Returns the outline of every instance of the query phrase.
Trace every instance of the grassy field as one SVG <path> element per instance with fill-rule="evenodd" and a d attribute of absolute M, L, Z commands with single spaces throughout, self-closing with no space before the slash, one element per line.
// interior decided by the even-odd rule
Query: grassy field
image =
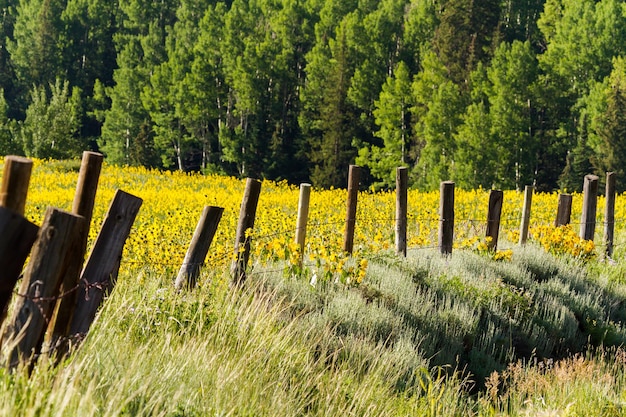
<path fill-rule="evenodd" d="M 228 266 L 243 182 L 232 179 L 171 174 L 104 166 L 93 225 L 97 229 L 115 188 L 121 188 L 145 199 L 125 253 L 118 282 L 82 347 L 56 367 L 41 359 L 29 378 L 23 370 L 11 373 L 0 369 L 0 415 L 47 416 L 492 416 L 626 416 L 626 353 L 621 347 L 626 340 L 626 283 L 620 245 L 613 261 L 589 254 L 574 256 L 570 248 L 581 243 L 562 233 L 544 248 L 538 232 L 525 248 L 506 241 L 507 232 L 514 233 L 521 206 L 519 193 L 507 192 L 502 247 L 511 251 L 501 259 L 480 249 L 481 226 L 474 220 L 485 218 L 487 193 L 481 190 L 458 194 L 457 248 L 450 257 L 443 257 L 432 247 L 438 194 L 412 191 L 408 258 L 398 258 L 390 249 L 393 233 L 393 193 L 361 194 L 355 259 L 342 256 L 338 250 L 345 204 L 342 190 L 314 191 L 311 234 L 302 271 L 293 269 L 290 250 L 298 189 L 264 181 L 249 277 L 243 289 L 231 289 Z M 172 283 L 200 212 L 205 203 L 226 207 L 223 223 L 197 289 L 176 293 Z M 77 172 L 72 164 L 37 163 L 27 206 L 27 215 L 36 222 L 48 203 L 64 209 L 70 207 Z M 556 195 L 538 195 L 534 204 L 535 227 L 548 227 Z M 625 237 L 618 227 L 618 242 Z"/>

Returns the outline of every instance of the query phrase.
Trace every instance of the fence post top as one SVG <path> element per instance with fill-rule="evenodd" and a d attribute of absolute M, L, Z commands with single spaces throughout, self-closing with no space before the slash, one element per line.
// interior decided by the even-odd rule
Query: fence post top
<path fill-rule="evenodd" d="M 4 157 L 5 162 L 6 161 L 9 160 L 22 163 L 28 164 L 32 164 L 33 161 L 27 157 L 15 155 L 8 155 Z"/>

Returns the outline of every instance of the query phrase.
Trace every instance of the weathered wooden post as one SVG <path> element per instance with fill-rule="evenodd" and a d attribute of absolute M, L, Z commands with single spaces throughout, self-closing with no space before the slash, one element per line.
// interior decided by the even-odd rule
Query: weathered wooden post
<path fill-rule="evenodd" d="M 570 223 L 571 216 L 572 200 L 572 194 L 559 194 L 558 198 L 557 213 L 554 225 L 557 227 L 567 225 Z"/>
<path fill-rule="evenodd" d="M 0 326 L 6 315 L 6 310 L 11 299 L 15 285 L 21 273 L 25 262 L 37 237 L 38 227 L 18 214 L 4 207 L 0 207 Z"/>
<path fill-rule="evenodd" d="M 583 204 L 581 217 L 580 238 L 586 240 L 592 240 L 594 239 L 596 219 L 597 197 L 599 176 L 593 175 L 586 175 L 584 180 L 583 193 Z"/>
<path fill-rule="evenodd" d="M 616 177 L 614 172 L 608 172 L 606 175 L 605 202 L 604 221 L 604 233 L 605 255 L 610 258 L 613 253 L 615 219 L 615 209 Z"/>
<path fill-rule="evenodd" d="M 534 186 L 525 186 L 524 199 L 521 222 L 520 226 L 519 241 L 519 245 L 525 245 L 527 241 L 529 229 L 531 209 L 532 205 L 532 198 L 534 190 Z"/>
<path fill-rule="evenodd" d="M 68 265 L 68 253 L 76 240 L 85 221 L 83 217 L 48 207 L 19 290 L 20 295 L 2 335 L 3 360 L 8 367 L 13 368 L 20 363 L 31 363 L 40 351 L 41 345 L 46 327 L 51 317 L 54 306 L 57 299 L 60 284 Z"/>
<path fill-rule="evenodd" d="M 500 190 L 491 190 L 489 197 L 486 233 L 486 237 L 490 238 L 487 244 L 489 251 L 496 251 L 499 236 L 499 232 L 501 213 L 503 202 L 503 192 Z"/>
<path fill-rule="evenodd" d="M 246 270 L 250 254 L 251 240 L 249 233 L 253 230 L 260 193 L 262 184 L 260 180 L 249 178 L 246 181 L 246 186 L 241 206 L 236 235 L 235 246 L 235 259 L 232 264 L 231 269 L 232 278 L 235 285 L 242 285 L 246 279 Z"/>
<path fill-rule="evenodd" d="M 398 255 L 407 256 L 407 217 L 408 205 L 407 201 L 408 197 L 408 169 L 405 167 L 398 167 L 396 171 L 396 213 L 395 236 L 396 251 Z"/>
<path fill-rule="evenodd" d="M 310 198 L 311 188 L 311 184 L 304 183 L 300 185 L 300 188 L 297 219 L 296 227 L 295 242 L 299 247 L 300 253 L 300 265 L 303 259 L 305 246 L 307 225 L 308 221 Z"/>
<path fill-rule="evenodd" d="M 115 285 L 124 246 L 143 201 L 139 198 L 118 189 L 109 208 L 80 278 L 75 311 L 71 321 L 69 334 L 73 337 L 79 339 L 85 336 L 95 318 L 97 311 L 105 296 L 112 291 Z"/>
<path fill-rule="evenodd" d="M 357 202 L 359 188 L 361 168 L 356 165 L 350 165 L 349 170 L 347 197 L 347 210 L 345 224 L 343 243 L 343 250 L 345 253 L 352 254 L 353 250 L 355 227 L 356 222 Z"/>
<path fill-rule="evenodd" d="M 452 253 L 454 232 L 454 193 L 455 183 L 451 181 L 443 181 L 440 186 L 440 212 L 439 235 L 439 246 L 440 250 L 443 255 L 448 255 Z"/>
<path fill-rule="evenodd" d="M 4 160 L 2 183 L 0 190 L 0 325 L 6 316 L 6 309 L 9 303 L 16 283 L 21 273 L 25 262 L 36 239 L 39 228 L 23 217 L 27 195 L 33 164 L 31 160 L 16 156 L 7 156 Z"/>
<path fill-rule="evenodd" d="M 72 249 L 67 270 L 62 280 L 60 292 L 65 295 L 57 301 L 55 310 L 46 335 L 45 344 L 50 352 L 54 350 L 59 357 L 65 354 L 68 346 L 63 341 L 67 338 L 71 321 L 76 305 L 78 282 L 83 266 L 95 200 L 103 159 L 103 155 L 95 152 L 84 152 L 82 160 L 73 202 L 72 213 L 85 217 L 84 227 L 79 231 L 79 236 Z"/>
<path fill-rule="evenodd" d="M 203 210 L 202 214 L 194 232 L 190 245 L 175 281 L 175 288 L 179 290 L 186 287 L 190 289 L 195 288 L 200 269 L 205 259 L 213 239 L 215 235 L 224 210 L 222 207 L 206 206 Z"/>
<path fill-rule="evenodd" d="M 9 155 L 5 157 L 2 184 L 0 191 L 0 206 L 4 207 L 20 215 L 24 216 L 25 205 L 33 164 L 32 160 L 22 157 Z"/>

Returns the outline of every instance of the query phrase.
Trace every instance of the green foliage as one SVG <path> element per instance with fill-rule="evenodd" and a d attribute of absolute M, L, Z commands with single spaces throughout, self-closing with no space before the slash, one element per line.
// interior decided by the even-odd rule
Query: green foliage
<path fill-rule="evenodd" d="M 416 185 L 432 189 L 437 188 L 440 182 L 451 178 L 457 144 L 453 137 L 461 122 L 461 112 L 464 107 L 465 98 L 461 94 L 460 87 L 447 77 L 448 71 L 433 52 L 426 52 L 423 56 L 422 71 L 415 76 L 412 86 L 415 105 L 412 111 L 415 118 L 415 133 L 420 151 L 414 173 Z"/>
<path fill-rule="evenodd" d="M 79 156 L 86 147 L 77 137 L 77 133 L 80 126 L 80 117 L 82 106 L 79 89 L 73 88 L 70 96 L 69 81 L 63 82 L 58 78 L 55 84 L 50 84 L 49 89 L 34 87 L 31 91 L 31 103 L 26 112 L 26 118 L 21 127 L 21 136 L 25 155 L 37 158 L 44 158 L 65 159 Z"/>
<path fill-rule="evenodd" d="M 405 166 L 413 162 L 409 156 L 411 152 L 412 136 L 410 128 L 410 109 L 412 104 L 411 85 L 408 69 L 404 62 L 399 62 L 393 77 L 389 77 L 383 86 L 379 99 L 375 103 L 374 115 L 376 123 L 381 129 L 374 134 L 383 141 L 382 146 L 373 145 L 361 148 L 356 163 L 362 165 L 368 166 L 373 176 L 381 179 L 381 184 L 389 187 L 395 185 L 395 171 L 398 166 Z"/>
<path fill-rule="evenodd" d="M 185 0 L 108 2 L 101 0 L 9 0 L 0 3 L 0 82 L 7 108 L 1 142 L 17 137 L 33 99 L 32 89 L 45 89 L 57 79 L 69 81 L 69 91 L 80 91 L 81 107 L 74 135 L 79 141 L 103 152 L 110 163 L 224 172 L 233 175 L 312 182 L 319 186 L 344 187 L 346 166 L 356 162 L 368 168 L 364 186 L 391 187 L 397 164 L 411 167 L 411 186 L 435 189 L 441 180 L 454 179 L 461 187 L 519 188 L 532 183 L 541 191 L 580 184 L 579 175 L 588 169 L 598 172 L 622 166 L 620 100 L 616 92 L 609 101 L 609 78 L 617 76 L 616 60 L 626 55 L 626 9 L 620 0 L 533 0 L 522 2 L 439 0 L 332 1 L 328 0 L 227 1 Z M 19 145 L 3 152 L 19 152 Z"/>

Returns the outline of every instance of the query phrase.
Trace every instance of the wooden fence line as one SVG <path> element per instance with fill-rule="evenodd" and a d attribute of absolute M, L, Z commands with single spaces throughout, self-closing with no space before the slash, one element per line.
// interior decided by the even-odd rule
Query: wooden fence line
<path fill-rule="evenodd" d="M 5 320 L 6 310 L 11 299 L 12 293 L 23 268 L 25 262 L 37 237 L 39 227 L 30 222 L 23 217 L 25 205 L 33 164 L 29 159 L 15 156 L 7 156 L 5 160 L 0 195 L 0 325 Z"/>
<path fill-rule="evenodd" d="M 26 202 L 28 189 L 33 165 L 32 161 L 26 158 L 18 156 L 7 156 L 4 161 L 3 179 L 0 191 L 0 206 L 7 208 L 23 216 Z"/>
<path fill-rule="evenodd" d="M 0 324 L 3 322 L 6 315 L 6 310 L 11 299 L 15 285 L 21 273 L 26 260 L 36 239 L 39 227 L 24 218 L 18 214 L 4 207 L 0 207 Z"/>
<path fill-rule="evenodd" d="M 558 198 L 557 209 L 557 213 L 554 225 L 557 227 L 567 225 L 570 223 L 571 218 L 572 198 L 572 194 L 559 194 Z"/>
<path fill-rule="evenodd" d="M 7 157 L 0 200 L 8 207 L 0 207 L 0 314 L 6 309 L 20 272 L 29 253 L 31 258 L 25 272 L 16 306 L 0 338 L 4 354 L 2 358 L 6 366 L 13 367 L 20 363 L 29 364 L 41 350 L 47 326 L 46 342 L 54 349 L 61 340 L 81 339 L 87 333 L 106 294 L 113 289 L 119 269 L 122 251 L 142 202 L 139 198 L 118 190 L 111 204 L 89 257 L 77 281 L 72 269 L 83 262 L 87 240 L 88 224 L 91 220 L 103 155 L 85 152 L 71 214 L 49 207 L 41 229 L 24 219 L 23 215 L 32 163 L 25 158 Z M 220 207 L 205 207 L 176 280 L 176 289 L 193 288 L 218 226 L 224 209 Z M 234 284 L 244 284 L 250 253 L 250 243 L 261 187 L 261 181 L 248 178 L 242 201 L 235 243 L 235 257 L 231 269 Z M 454 240 L 454 181 L 443 181 L 440 186 L 439 251 L 445 255 L 451 254 Z M 407 226 L 407 169 L 401 166 L 396 172 L 395 242 L 397 255 L 406 256 Z M 348 179 L 343 251 L 349 255 L 353 251 L 360 172 L 360 167 L 351 164 Z M 594 238 L 598 176 L 586 175 L 585 180 L 585 194 L 580 236 Z M 503 198 L 503 191 L 491 190 L 489 198 L 486 231 L 491 251 L 497 248 Z M 607 172 L 604 241 L 607 247 L 606 255 L 611 256 L 613 247 L 615 190 L 615 176 Z M 311 184 L 301 184 L 295 239 L 303 256 L 306 236 Z M 520 245 L 526 242 L 530 220 L 533 186 L 525 188 L 524 205 L 520 226 Z M 572 195 L 560 194 L 555 225 L 570 224 Z M 69 311 L 61 310 L 64 304 L 70 306 Z M 52 314 L 55 304 L 58 310 Z"/>
<path fill-rule="evenodd" d="M 583 204 L 581 217 L 580 234 L 580 238 L 586 240 L 593 240 L 595 232 L 598 185 L 599 176 L 593 175 L 586 175 L 584 179 L 583 194 Z"/>
<path fill-rule="evenodd" d="M 44 343 L 48 350 L 55 350 L 58 358 L 62 357 L 68 351 L 68 346 L 65 342 L 69 333 L 69 328 L 76 305 L 77 291 L 73 290 L 78 284 L 86 253 L 90 226 L 103 159 L 103 154 L 92 152 L 84 152 L 79 173 L 72 209 L 73 214 L 83 216 L 85 220 L 77 238 L 73 256 L 69 260 L 67 270 L 63 277 L 59 292 L 68 294 L 59 299 L 56 304 L 53 316 L 49 324 Z"/>
<path fill-rule="evenodd" d="M 306 237 L 311 191 L 311 184 L 304 183 L 300 185 L 300 193 L 299 197 L 297 218 L 296 225 L 295 242 L 298 246 L 300 251 L 300 257 L 299 261 L 301 266 L 304 253 Z"/>
<path fill-rule="evenodd" d="M 19 290 L 20 296 L 3 332 L 2 337 L 3 362 L 8 368 L 13 368 L 22 363 L 29 364 L 40 351 L 45 330 L 51 319 L 52 313 L 63 275 L 66 271 L 73 248 L 85 220 L 82 216 L 79 216 L 50 207 L 47 210 Z"/>
<path fill-rule="evenodd" d="M 604 228 L 604 236 L 603 240 L 605 247 L 605 256 L 610 258 L 613 254 L 613 247 L 615 220 L 615 214 L 616 182 L 616 176 L 614 172 L 607 172 L 606 177 L 605 198 L 606 198 L 604 214 L 605 219 Z"/>
<path fill-rule="evenodd" d="M 532 198 L 534 191 L 534 186 L 525 186 L 524 199 L 522 214 L 522 218 L 520 226 L 520 230 L 519 245 L 525 245 L 527 241 L 529 229 L 532 203 Z"/>
<path fill-rule="evenodd" d="M 489 197 L 487 221 L 486 233 L 486 237 L 489 238 L 487 244 L 489 250 L 494 251 L 497 249 L 499 235 L 499 231 L 503 201 L 503 192 L 500 190 L 491 190 Z"/>
<path fill-rule="evenodd" d="M 185 287 L 190 289 L 195 288 L 200 271 L 200 268 L 205 259 L 216 232 L 223 213 L 224 208 L 212 206 L 205 206 L 199 221 L 194 232 L 191 243 L 175 281 L 175 288 L 179 290 Z"/>
<path fill-rule="evenodd" d="M 251 243 L 251 238 L 249 234 L 253 229 L 255 221 L 257 207 L 261 189 L 261 181 L 256 179 L 248 178 L 246 181 L 246 186 L 241 206 L 236 235 L 234 251 L 235 258 L 230 269 L 234 285 L 240 285 L 244 283 L 246 279 L 246 269 L 250 255 Z"/>
<path fill-rule="evenodd" d="M 444 255 L 448 255 L 452 253 L 454 234 L 454 218 L 455 214 L 454 209 L 454 197 L 455 183 L 451 181 L 443 181 L 440 186 L 440 206 L 439 211 L 440 215 L 439 226 L 439 244 L 440 252 Z"/>
<path fill-rule="evenodd" d="M 123 248 L 128 237 L 132 226 L 142 204 L 143 200 L 125 192 L 118 190 L 114 196 L 99 233 L 81 275 L 75 311 L 69 329 L 69 335 L 78 339 L 82 338 L 88 331 L 95 317 L 97 311 L 105 296 L 114 289 L 119 269 Z"/>
<path fill-rule="evenodd" d="M 348 181 L 345 225 L 343 243 L 343 250 L 345 253 L 352 254 L 353 250 L 355 229 L 356 221 L 357 203 L 361 171 L 361 167 L 354 165 L 350 165 L 349 170 Z"/>
<path fill-rule="evenodd" d="M 408 169 L 405 167 L 399 167 L 396 171 L 396 210 L 395 239 L 396 253 L 405 257 L 407 254 L 407 228 L 408 206 Z"/>

